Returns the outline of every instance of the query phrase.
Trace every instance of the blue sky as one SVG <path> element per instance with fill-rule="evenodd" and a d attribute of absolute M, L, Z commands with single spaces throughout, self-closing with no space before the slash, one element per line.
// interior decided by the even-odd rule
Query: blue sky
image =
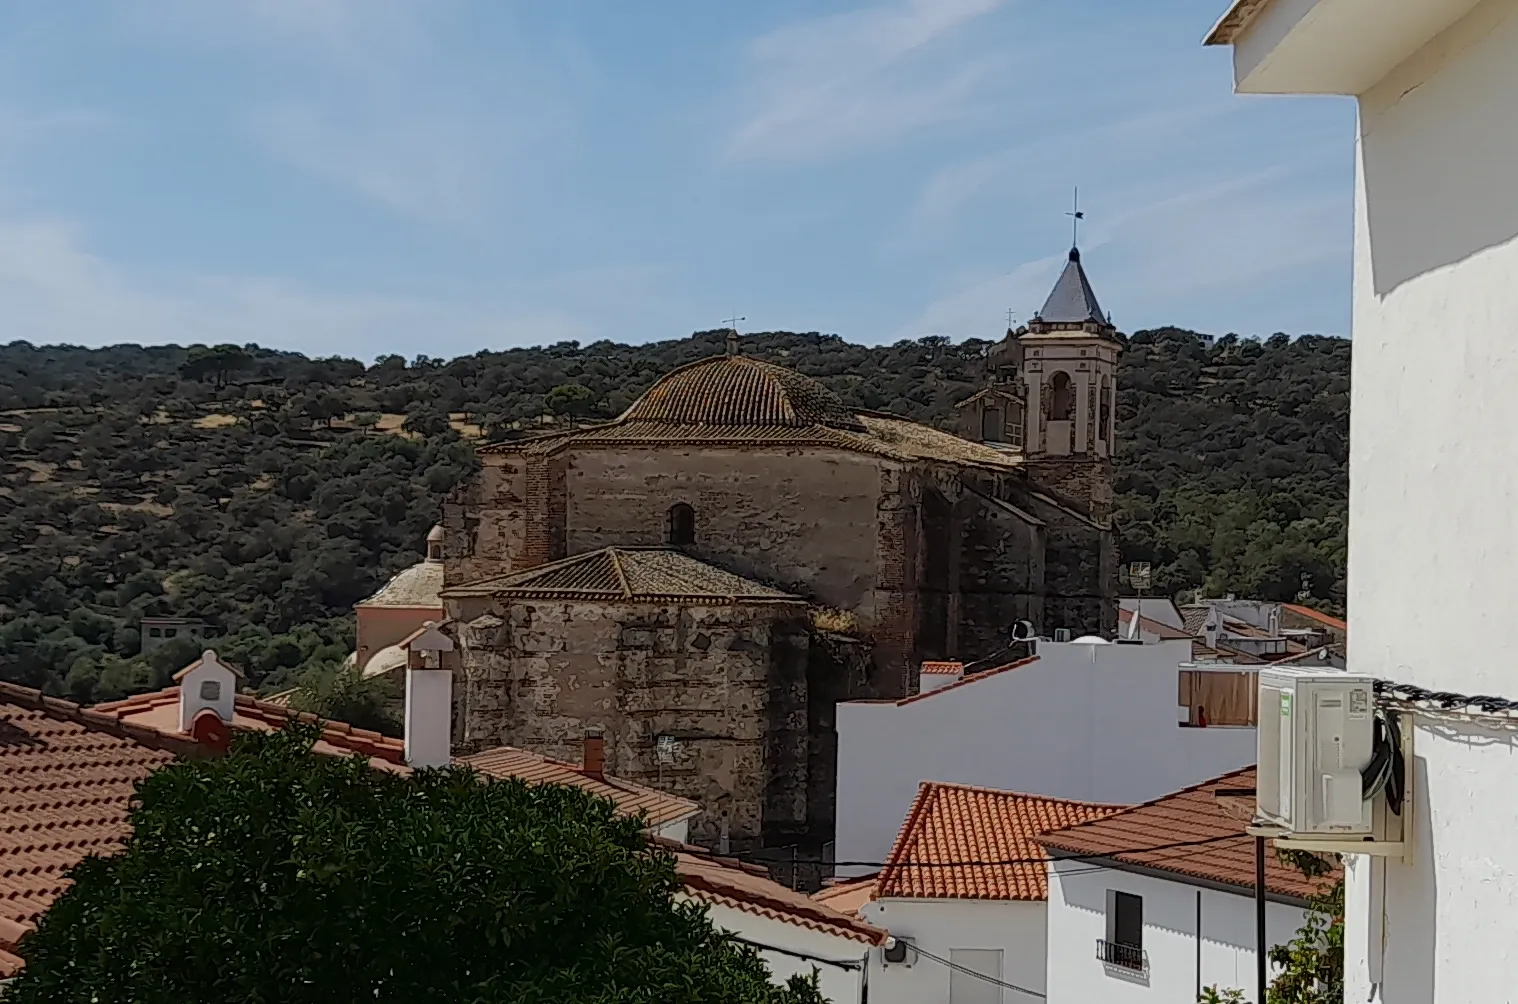
<path fill-rule="evenodd" d="M 989 337 L 1039 307 L 1068 250 L 1071 186 L 1080 185 L 1086 265 L 1104 306 L 1124 330 L 1169 323 L 1220 333 L 1348 332 L 1354 107 L 1343 100 L 1233 97 L 1227 53 L 1199 45 L 1224 0 L 749 0 L 552 0 L 98 0 L 93 3 L 5 4 L 0 15 L 0 339 L 82 344 L 247 341 L 316 354 L 438 356 L 569 339 L 660 340 L 746 315 L 745 329 L 824 330 L 869 343 L 928 334 Z"/>

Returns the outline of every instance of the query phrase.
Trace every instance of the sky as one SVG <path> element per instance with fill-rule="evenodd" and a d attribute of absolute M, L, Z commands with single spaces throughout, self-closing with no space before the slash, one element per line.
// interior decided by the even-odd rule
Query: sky
<path fill-rule="evenodd" d="M 438 357 L 563 340 L 648 342 L 739 322 L 741 330 L 824 331 L 869 344 L 930 335 L 990 338 L 1039 309 L 1070 248 L 1073 189 L 1079 188 L 1083 261 L 1104 307 L 1123 331 L 1171 324 L 1219 334 L 1348 333 L 1355 109 L 1344 99 L 1233 96 L 1228 52 L 1199 44 L 1226 0 L 751 0 L 735 4 L 695 0 L 95 0 L 0 6 L 0 343 L 254 343 L 316 355 Z"/>

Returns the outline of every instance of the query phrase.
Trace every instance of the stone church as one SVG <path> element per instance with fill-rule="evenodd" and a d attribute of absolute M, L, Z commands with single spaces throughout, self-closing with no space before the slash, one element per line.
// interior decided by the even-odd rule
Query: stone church
<path fill-rule="evenodd" d="M 587 733 L 603 735 L 607 773 L 696 799 L 705 811 L 692 823 L 692 840 L 741 853 L 786 846 L 814 860 L 832 835 L 835 770 L 834 703 L 857 698 L 898 698 L 915 692 L 922 660 L 978 660 L 1007 649 L 1009 626 L 1026 618 L 1042 633 L 1112 634 L 1116 626 L 1116 554 L 1110 518 L 1113 395 L 1118 344 L 1074 253 L 1041 315 L 989 351 L 983 389 L 961 405 L 962 435 L 848 406 L 824 385 L 789 368 L 745 356 L 734 332 L 724 353 L 668 372 L 615 421 L 482 448 L 482 469 L 445 502 L 442 600 L 460 648 L 459 745 L 507 744 L 574 761 Z"/>

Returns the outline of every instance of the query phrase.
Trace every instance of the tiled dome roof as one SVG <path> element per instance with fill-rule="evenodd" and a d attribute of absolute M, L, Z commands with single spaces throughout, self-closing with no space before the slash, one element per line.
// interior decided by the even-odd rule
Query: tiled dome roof
<path fill-rule="evenodd" d="M 846 406 L 838 396 L 817 381 L 788 368 L 733 354 L 712 357 L 678 368 L 660 379 L 622 415 L 622 421 L 688 425 L 805 427 L 819 425 L 862 432 L 866 429 L 857 415 Z"/>

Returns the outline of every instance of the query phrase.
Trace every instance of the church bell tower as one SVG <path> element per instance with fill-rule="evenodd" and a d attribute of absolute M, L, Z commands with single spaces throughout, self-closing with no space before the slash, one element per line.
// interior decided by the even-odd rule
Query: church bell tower
<path fill-rule="evenodd" d="M 1041 310 L 1012 336 L 1018 345 L 1026 406 L 1023 454 L 1030 477 L 1100 520 L 1110 516 L 1113 496 L 1112 460 L 1115 449 L 1115 414 L 1117 366 L 1121 348 L 1115 328 L 1100 306 L 1083 267 L 1079 248 L 1072 247 L 1062 272 Z"/>

